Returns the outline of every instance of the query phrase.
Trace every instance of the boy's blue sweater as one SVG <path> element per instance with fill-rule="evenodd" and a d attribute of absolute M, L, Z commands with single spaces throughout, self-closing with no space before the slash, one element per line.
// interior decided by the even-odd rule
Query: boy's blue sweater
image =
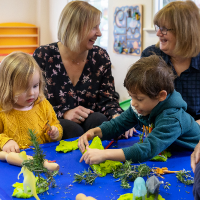
<path fill-rule="evenodd" d="M 137 143 L 129 147 L 121 149 L 124 151 L 126 160 L 131 160 L 134 162 L 143 162 L 149 160 L 164 150 L 168 147 L 173 143 L 176 145 L 191 149 L 193 150 L 195 146 L 196 146 L 200 139 L 200 127 L 198 123 L 187 113 L 186 114 L 187 105 L 178 92 L 174 91 L 171 95 L 170 93 L 165 100 L 157 104 L 152 111 L 149 116 L 138 116 L 133 110 L 131 106 L 124 112 L 120 116 L 113 119 L 108 122 L 104 122 L 100 127 L 103 135 L 102 140 L 115 138 L 119 136 L 134 126 L 139 121 L 141 125 L 149 126 L 149 124 L 153 123 L 154 127 L 152 131 L 147 138 L 145 138 L 144 142 L 139 144 Z"/>

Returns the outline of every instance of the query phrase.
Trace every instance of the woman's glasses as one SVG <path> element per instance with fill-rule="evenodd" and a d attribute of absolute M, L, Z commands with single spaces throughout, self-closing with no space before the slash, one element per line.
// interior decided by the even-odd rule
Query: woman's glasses
<path fill-rule="evenodd" d="M 158 32 L 160 30 L 163 35 L 167 35 L 167 31 L 172 30 L 174 29 L 168 29 L 165 27 L 160 27 L 156 25 L 155 26 L 155 31 Z"/>

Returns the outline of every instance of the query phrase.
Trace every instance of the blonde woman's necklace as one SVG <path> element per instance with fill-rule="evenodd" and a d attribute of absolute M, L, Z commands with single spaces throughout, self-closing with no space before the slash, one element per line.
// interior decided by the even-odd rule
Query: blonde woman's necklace
<path fill-rule="evenodd" d="M 87 59 L 83 59 L 79 61 L 72 59 L 72 63 L 79 65 L 80 63 L 84 63 L 86 60 Z"/>

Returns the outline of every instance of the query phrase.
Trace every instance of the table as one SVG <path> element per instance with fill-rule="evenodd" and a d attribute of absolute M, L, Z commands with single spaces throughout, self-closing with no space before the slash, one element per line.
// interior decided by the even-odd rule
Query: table
<path fill-rule="evenodd" d="M 123 194 L 132 192 L 132 188 L 128 189 L 124 189 L 120 187 L 120 182 L 116 182 L 116 179 L 109 174 L 105 177 L 97 177 L 93 185 L 85 185 L 85 182 L 79 183 L 73 183 L 74 177 L 74 173 L 81 173 L 85 169 L 87 170 L 89 166 L 83 162 L 79 164 L 79 160 L 81 156 L 81 152 L 79 150 L 75 150 L 71 152 L 65 153 L 60 153 L 55 151 L 56 147 L 59 143 L 59 142 L 50 143 L 41 145 L 43 151 L 46 155 L 46 159 L 51 160 L 55 160 L 60 166 L 60 171 L 63 175 L 57 175 L 55 179 L 58 186 L 55 188 L 50 188 L 47 192 L 38 195 L 40 199 L 57 200 L 63 199 L 68 200 L 75 200 L 75 196 L 79 193 L 83 193 L 87 196 L 91 196 L 99 200 L 117 200 L 119 196 Z M 162 176 L 165 177 L 164 181 L 171 183 L 170 189 L 165 189 L 161 184 L 160 189 L 160 193 L 163 198 L 173 200 L 180 200 L 185 199 L 189 200 L 194 199 L 192 192 L 192 186 L 187 186 L 177 180 L 175 174 L 167 174 Z M 19 171 L 20 173 L 21 168 L 17 166 L 13 166 L 5 162 L 0 161 L 0 194 L 10 196 L 12 200 L 17 198 L 11 197 L 14 189 L 12 186 L 15 182 L 23 182 L 23 176 L 21 175 L 19 181 L 17 178 Z M 167 160 L 167 162 L 152 162 L 154 161 L 143 162 L 150 167 L 168 167 L 168 169 L 172 171 L 176 171 L 184 169 L 187 170 L 191 170 L 190 163 L 190 159 L 191 151 L 184 150 L 177 152 L 172 152 L 172 157 Z M 133 138 L 119 140 L 116 144 L 116 141 L 110 148 L 116 147 L 121 148 L 129 146 L 139 141 L 139 137 L 131 137 Z M 33 150 L 27 149 L 27 155 L 33 155 Z M 105 148 L 110 141 L 103 141 L 102 143 Z M 33 197 L 29 200 L 33 200 L 36 198 Z M 65 141 L 72 141 L 72 139 L 68 139 L 70 140 Z M 193 172 L 191 176 L 194 176 Z M 159 180 L 163 180 L 160 177 Z M 6 200 L 9 198 L 5 198 Z M 130 183 L 132 185 L 134 184 Z"/>

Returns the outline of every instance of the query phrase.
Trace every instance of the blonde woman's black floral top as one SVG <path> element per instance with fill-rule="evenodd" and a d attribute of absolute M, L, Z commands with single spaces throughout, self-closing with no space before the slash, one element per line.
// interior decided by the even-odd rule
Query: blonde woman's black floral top
<path fill-rule="evenodd" d="M 58 118 L 62 118 L 65 111 L 72 109 L 80 105 L 84 107 L 92 110 L 96 112 L 100 112 L 104 114 L 110 120 L 114 114 L 119 113 L 119 114 L 123 111 L 120 107 L 118 101 L 115 97 L 114 79 L 111 73 L 111 64 L 109 56 L 105 50 L 97 46 L 94 46 L 93 49 L 89 50 L 87 61 L 85 65 L 82 73 L 75 87 L 70 80 L 64 67 L 60 54 L 57 43 L 53 43 L 37 48 L 34 53 L 33 56 L 37 62 L 44 72 L 44 75 L 46 80 L 47 98 L 53 106 Z"/>

